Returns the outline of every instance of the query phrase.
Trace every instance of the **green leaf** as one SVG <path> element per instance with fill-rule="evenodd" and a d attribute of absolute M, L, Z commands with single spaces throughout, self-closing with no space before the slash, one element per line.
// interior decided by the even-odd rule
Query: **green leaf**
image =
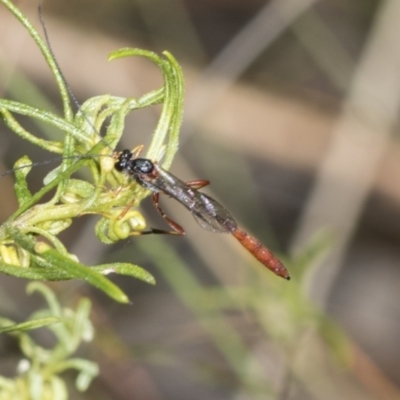
<path fill-rule="evenodd" d="M 89 156 L 104 148 L 104 143 L 98 143 L 84 156 L 86 157 L 80 159 L 64 171 L 59 173 L 56 179 L 53 180 L 33 195 L 30 200 L 18 209 L 7 221 L 12 221 L 17 218 L 31 207 L 35 205 L 42 197 L 59 184 L 66 179 L 73 173 L 87 163 L 91 161 Z"/>
<path fill-rule="evenodd" d="M 69 95 L 66 85 L 65 80 L 62 75 L 54 58 L 52 51 L 48 47 L 45 42 L 28 19 L 11 1 L 7 0 L 0 0 L 9 10 L 21 23 L 27 30 L 30 35 L 36 43 L 43 55 L 52 72 L 58 86 L 63 102 L 64 111 L 65 119 L 72 120 L 73 113 L 72 108 L 70 104 Z"/>
<path fill-rule="evenodd" d="M 115 300 L 122 303 L 128 303 L 129 300 L 125 293 L 117 286 L 102 275 L 95 271 L 73 260 L 66 256 L 59 253 L 42 242 L 40 246 L 36 246 L 36 250 L 44 260 L 56 269 L 60 269 L 66 271 L 71 276 L 75 278 L 82 279 L 97 287 L 98 288 Z"/>
<path fill-rule="evenodd" d="M 17 244 L 27 251 L 31 253 L 35 253 L 35 248 L 36 242 L 31 236 L 24 233 L 19 229 L 13 226 L 7 225 L 5 229 L 10 238 Z"/>
<path fill-rule="evenodd" d="M 39 292 L 45 299 L 47 303 L 52 316 L 59 318 L 63 318 L 63 312 L 61 307 L 54 292 L 46 285 L 41 282 L 32 282 L 27 285 L 26 292 L 30 295 L 35 291 Z"/>
<path fill-rule="evenodd" d="M 329 319 L 329 317 L 321 314 L 318 329 L 321 336 L 325 341 L 332 353 L 336 360 L 344 366 L 348 367 L 354 364 L 352 347 L 351 342 L 343 331 L 334 321 Z"/>
<path fill-rule="evenodd" d="M 158 160 L 161 155 L 165 140 L 168 134 L 168 141 L 164 161 L 162 166 L 167 169 L 170 167 L 173 158 L 178 148 L 178 140 L 182 119 L 184 91 L 184 83 L 182 71 L 179 65 L 173 56 L 168 52 L 163 52 L 164 58 L 157 55 L 156 53 L 136 48 L 124 48 L 111 52 L 108 58 L 109 61 L 130 56 L 141 56 L 146 58 L 155 63 L 162 73 L 164 78 L 164 85 L 162 92 L 158 91 L 153 92 L 153 95 L 160 96 L 161 92 L 163 96 L 163 106 L 161 114 L 150 145 L 146 155 L 150 159 Z"/>
<path fill-rule="evenodd" d="M 32 266 L 28 268 L 4 263 L 5 262 L 0 262 L 0 271 L 2 273 L 20 278 L 32 280 L 51 281 L 60 281 L 73 279 L 76 277 L 66 271 Z M 125 263 L 111 263 L 90 267 L 84 267 L 87 269 L 93 270 L 103 275 L 107 275 L 113 273 L 132 277 L 153 285 L 156 283 L 155 279 L 151 274 L 141 267 L 133 264 Z"/>
<path fill-rule="evenodd" d="M 323 229 L 314 234 L 312 238 L 308 242 L 293 258 L 292 260 L 288 260 L 288 264 L 292 266 L 289 270 L 293 271 L 293 276 L 301 280 L 311 276 L 320 265 L 331 249 L 334 242 L 334 235 L 330 231 Z"/>
<path fill-rule="evenodd" d="M 82 392 L 86 390 L 90 384 L 93 379 L 99 374 L 99 367 L 93 362 L 82 359 L 76 358 L 72 358 L 74 359 L 69 359 L 64 362 L 60 363 L 57 369 L 57 372 L 61 372 L 68 369 L 75 369 L 79 371 L 76 381 L 76 386 L 78 390 Z"/>
<path fill-rule="evenodd" d="M 154 277 L 147 271 L 139 266 L 128 263 L 111 263 L 109 264 L 105 264 L 92 267 L 96 271 L 105 275 L 112 273 L 116 273 L 121 275 L 130 276 L 138 279 L 150 284 L 154 285 L 156 282 Z"/>
<path fill-rule="evenodd" d="M 28 156 L 24 156 L 17 161 L 14 165 L 16 180 L 14 186 L 15 191 L 18 203 L 21 206 L 31 200 L 32 196 L 27 183 L 26 178 L 32 167 L 32 163 Z"/>
<path fill-rule="evenodd" d="M 49 318 L 37 319 L 33 320 L 22 323 L 16 324 L 11 325 L 0 328 L 0 333 L 5 333 L 17 331 L 25 331 L 40 328 L 51 324 L 60 322 L 60 319 L 55 317 L 47 317 Z"/>
<path fill-rule="evenodd" d="M 32 280 L 57 281 L 73 279 L 74 277 L 64 271 L 56 270 L 50 270 L 45 268 L 39 267 L 32 267 L 27 268 L 20 266 L 13 265 L 0 262 L 0 272 L 14 277 Z"/>

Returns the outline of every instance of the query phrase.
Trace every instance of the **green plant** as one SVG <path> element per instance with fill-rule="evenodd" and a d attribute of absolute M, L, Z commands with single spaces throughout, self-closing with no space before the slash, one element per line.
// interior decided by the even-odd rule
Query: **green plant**
<path fill-rule="evenodd" d="M 0 377 L 0 399 L 5 400 L 25 399 L 36 400 L 44 400 L 67 399 L 68 393 L 66 385 L 59 375 L 66 370 L 73 369 L 79 372 L 75 383 L 78 390 L 85 391 L 93 379 L 98 373 L 98 368 L 96 364 L 90 361 L 79 358 L 71 358 L 82 341 L 90 342 L 93 337 L 93 328 L 89 318 L 91 304 L 88 299 L 81 299 L 75 311 L 71 309 L 61 307 L 54 293 L 42 283 L 32 281 L 27 288 L 29 295 L 36 290 L 42 294 L 48 305 L 48 309 L 39 310 L 32 314 L 28 321 L 22 324 L 16 324 L 7 318 L 0 318 L 0 333 L 7 332 L 18 339 L 20 348 L 25 358 L 19 362 L 18 369 L 19 374 L 15 379 Z M 24 331 L 47 325 L 48 329 L 52 331 L 57 340 L 55 346 L 51 349 L 46 349 L 40 346 Z"/>
<path fill-rule="evenodd" d="M 136 208 L 148 192 L 134 183 L 126 181 L 126 177 L 114 170 L 113 154 L 124 129 L 124 119 L 129 112 L 156 104 L 162 104 L 162 111 L 150 145 L 145 157 L 159 160 L 164 156 L 162 166 L 168 169 L 178 146 L 178 137 L 182 114 L 183 92 L 183 81 L 181 69 L 171 54 L 165 51 L 161 57 L 146 50 L 124 48 L 110 54 L 109 60 L 130 56 L 142 56 L 155 63 L 165 77 L 163 86 L 138 98 L 124 98 L 108 95 L 91 98 L 82 105 L 77 114 L 73 115 L 66 85 L 50 50 L 28 19 L 8 0 L 0 0 L 27 30 L 40 49 L 57 83 L 63 103 L 64 115 L 60 117 L 51 112 L 43 110 L 12 100 L 0 99 L 0 115 L 7 126 L 22 138 L 53 153 L 62 154 L 62 163 L 46 176 L 43 188 L 34 194 L 29 191 L 26 179 L 30 169 L 31 162 L 26 156 L 16 162 L 16 176 L 15 191 L 20 208 L 0 227 L 0 271 L 18 277 L 37 280 L 48 280 L 83 279 L 99 288 L 117 301 L 127 302 L 128 298 L 121 290 L 104 276 L 111 272 L 132 276 L 153 284 L 155 279 L 147 272 L 138 266 L 126 263 L 113 263 L 89 267 L 80 263 L 75 255 L 70 254 L 57 236 L 71 224 L 74 218 L 86 214 L 95 214 L 102 216 L 96 227 L 96 234 L 103 243 L 112 243 L 140 233 L 145 227 L 144 218 Z M 42 139 L 28 132 L 15 118 L 16 113 L 47 123 L 65 133 L 63 142 Z M 91 179 L 77 179 L 70 176 L 83 167 L 89 167 Z M 104 138 L 100 138 L 99 133 L 106 119 L 109 123 Z M 55 188 L 55 193 L 49 201 L 40 203 L 44 196 Z M 133 205 L 126 211 L 127 204 Z"/>

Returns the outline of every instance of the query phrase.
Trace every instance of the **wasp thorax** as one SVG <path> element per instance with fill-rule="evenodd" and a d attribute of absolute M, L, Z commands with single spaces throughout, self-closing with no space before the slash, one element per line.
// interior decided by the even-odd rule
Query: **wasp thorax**
<path fill-rule="evenodd" d="M 145 159 L 140 158 L 132 160 L 132 162 L 133 170 L 138 173 L 143 173 L 145 174 L 150 173 L 153 171 L 154 167 L 154 165 L 150 160 L 146 159 Z"/>

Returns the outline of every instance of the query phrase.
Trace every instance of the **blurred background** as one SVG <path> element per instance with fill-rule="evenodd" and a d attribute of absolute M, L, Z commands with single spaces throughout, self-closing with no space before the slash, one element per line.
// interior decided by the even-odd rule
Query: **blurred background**
<path fill-rule="evenodd" d="M 187 211 L 170 199 L 162 199 L 163 208 L 187 231 L 186 237 L 139 236 L 112 246 L 103 245 L 94 235 L 95 218 L 82 218 L 63 234 L 69 250 L 90 265 L 113 261 L 131 261 L 151 271 L 158 283 L 154 287 L 127 277 L 112 278 L 132 298 L 132 305 L 119 305 L 82 282 L 51 283 L 65 305 L 71 305 L 84 294 L 92 299 L 96 335 L 94 343 L 82 347 L 82 355 L 99 363 L 101 373 L 84 395 L 74 391 L 74 373 L 67 374 L 73 399 L 206 399 L 210 400 L 233 399 L 400 399 L 400 348 L 398 344 L 400 329 L 400 184 L 400 145 L 397 132 L 400 97 L 400 24 L 400 4 L 397 0 L 352 2 L 344 0 L 250 1 L 220 0 L 113 0 L 53 0 L 44 2 L 44 16 L 53 49 L 66 79 L 80 102 L 97 95 L 139 96 L 163 83 L 158 69 L 140 57 L 106 63 L 108 53 L 122 47 L 138 47 L 159 52 L 169 50 L 182 66 L 186 82 L 185 110 L 180 149 L 170 171 L 184 180 L 207 179 L 212 183 L 205 191 L 223 203 L 246 229 L 281 256 L 292 276 L 290 283 L 276 277 L 250 257 L 230 235 L 214 234 L 200 228 Z M 56 85 L 35 44 L 18 22 L 0 4 L 0 96 L 61 112 Z M 22 322 L 42 301 L 26 296 L 24 280 L 1 276 L 1 314 Z M 121 149 L 148 144 L 159 114 L 159 107 L 135 112 L 129 116 Z M 36 162 L 53 157 L 28 145 L 2 125 L 0 129 L 0 167 L 6 171 L 25 153 Z M 12 187 L 13 175 L 1 179 L 0 217 L 4 221 L 17 206 Z M 0 374 L 13 377 L 19 354 L 17 348 L 3 341 Z M 41 32 L 35 0 L 15 1 Z M 142 205 L 150 226 L 167 228 L 148 200 Z M 39 187 L 46 168 L 38 167 L 30 174 L 32 188 Z"/>

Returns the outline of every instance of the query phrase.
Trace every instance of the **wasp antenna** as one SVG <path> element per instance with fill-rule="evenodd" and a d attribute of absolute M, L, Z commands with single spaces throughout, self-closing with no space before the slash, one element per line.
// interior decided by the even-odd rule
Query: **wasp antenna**
<path fill-rule="evenodd" d="M 34 167 L 42 165 L 46 165 L 54 162 L 61 161 L 67 159 L 91 159 L 103 157 L 113 158 L 113 156 L 102 154 L 95 154 L 91 155 L 87 155 L 60 157 L 58 157 L 39 162 L 31 163 L 16 167 L 12 169 L 5 171 L 4 173 L 0 174 L 0 179 L 1 179 L 5 176 L 18 170 L 24 169 L 25 168 Z"/>
<path fill-rule="evenodd" d="M 42 6 L 43 8 L 43 0 L 40 0 L 38 6 L 38 10 L 39 18 L 43 31 L 46 43 L 59 73 L 66 86 L 69 95 L 72 100 L 78 109 L 82 108 L 81 107 L 80 104 L 73 93 L 61 69 L 54 52 L 52 47 L 48 33 L 46 24 L 43 17 Z"/>
<path fill-rule="evenodd" d="M 76 107 L 80 110 L 81 106 L 71 89 L 61 69 L 54 52 L 52 47 L 48 33 L 46 24 L 43 17 L 42 6 L 43 8 L 43 0 L 40 0 L 38 5 L 38 9 L 39 19 L 42 26 L 43 31 L 46 43 L 48 47 L 52 57 L 56 65 L 58 71 L 61 77 L 65 84 L 69 95 Z"/>
<path fill-rule="evenodd" d="M 60 161 L 64 158 L 62 157 L 58 157 L 56 158 L 51 159 L 41 162 L 31 163 L 20 166 L 17 167 L 6 171 L 4 173 L 0 174 L 0 179 L 5 176 L 18 170 L 25 169 L 23 168 L 28 168 L 40 165 L 45 165 L 53 162 Z"/>
<path fill-rule="evenodd" d="M 46 24 L 44 20 L 42 11 L 43 5 L 43 0 L 40 0 L 38 6 L 38 12 L 39 18 L 43 31 L 45 40 L 52 57 L 59 73 L 66 87 L 69 96 L 79 111 L 81 111 L 83 116 L 88 124 L 92 127 L 94 132 L 98 135 L 101 141 L 109 148 L 113 150 L 109 144 L 102 137 L 96 129 L 93 124 L 82 110 L 79 102 L 74 94 L 65 77 L 55 56 L 55 54 L 51 45 L 50 39 L 48 33 Z"/>
<path fill-rule="evenodd" d="M 10 170 L 5 171 L 4 173 L 0 174 L 0 179 L 1 179 L 5 176 L 17 170 L 30 167 L 33 166 L 33 162 L 32 164 L 28 164 L 18 167 L 15 168 Z"/>

